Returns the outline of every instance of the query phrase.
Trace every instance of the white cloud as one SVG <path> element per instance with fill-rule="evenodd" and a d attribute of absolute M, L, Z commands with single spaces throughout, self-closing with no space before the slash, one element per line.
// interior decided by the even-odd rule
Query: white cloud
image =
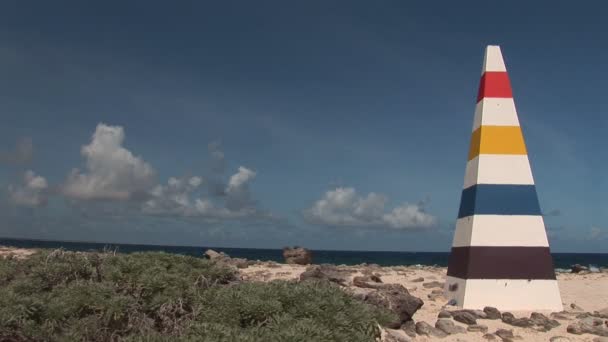
<path fill-rule="evenodd" d="M 608 237 L 608 231 L 604 231 L 603 229 L 593 226 L 595 227 L 591 227 L 589 232 L 588 239 L 593 240 L 600 240 L 607 239 Z"/>
<path fill-rule="evenodd" d="M 397 229 L 428 228 L 436 225 L 436 218 L 424 212 L 424 207 L 420 204 L 415 205 L 405 203 L 385 214 L 385 206 L 388 201 L 386 196 L 370 192 L 366 197 L 359 196 L 354 188 L 349 187 L 345 188 L 340 187 L 333 190 L 326 192 L 323 198 L 315 202 L 311 208 L 304 211 L 305 218 L 310 222 L 316 224 L 330 226 L 371 227 L 385 227 Z"/>
<path fill-rule="evenodd" d="M 200 186 L 203 182 L 202 177 L 193 177 L 186 179 L 169 178 L 167 185 L 157 185 L 150 193 L 153 197 L 145 202 L 142 207 L 143 212 L 150 214 L 195 217 L 200 217 L 210 219 L 231 219 L 270 216 L 256 208 L 251 198 L 248 185 L 255 177 L 256 173 L 246 168 L 241 166 L 235 174 L 231 176 L 222 196 L 211 198 L 204 198 L 196 195 L 200 193 Z M 221 205 L 223 201 L 226 205 Z"/>
<path fill-rule="evenodd" d="M 65 196 L 76 199 L 85 200 L 105 199 L 110 200 L 126 200 L 131 198 L 136 194 L 148 191 L 154 184 L 155 173 L 151 166 L 139 157 L 135 156 L 128 150 L 122 146 L 125 136 L 123 128 L 119 126 L 110 126 L 99 123 L 93 135 L 90 144 L 82 147 L 80 152 L 86 161 L 86 171 L 82 172 L 78 169 L 73 169 L 69 175 L 62 189 Z"/>
<path fill-rule="evenodd" d="M 43 177 L 37 176 L 33 171 L 29 170 L 24 173 L 22 185 L 17 186 L 9 185 L 9 199 L 15 204 L 23 206 L 36 207 L 45 205 L 47 202 L 47 198 L 46 193 L 48 186 L 46 179 Z"/>

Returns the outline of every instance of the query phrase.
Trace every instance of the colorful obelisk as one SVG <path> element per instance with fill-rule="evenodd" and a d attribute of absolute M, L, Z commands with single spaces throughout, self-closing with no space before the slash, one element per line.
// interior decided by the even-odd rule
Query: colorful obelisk
<path fill-rule="evenodd" d="M 477 100 L 469 154 L 457 223 L 448 268 L 444 294 L 458 306 L 469 309 L 482 309 L 486 306 L 492 306 L 502 310 L 546 310 L 559 311 L 563 309 L 544 224 L 524 141 L 513 99 L 509 79 L 499 46 L 487 46 Z"/>

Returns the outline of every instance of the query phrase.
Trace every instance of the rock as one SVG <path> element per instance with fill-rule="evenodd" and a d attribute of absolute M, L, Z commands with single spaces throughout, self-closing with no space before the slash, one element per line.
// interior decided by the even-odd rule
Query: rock
<path fill-rule="evenodd" d="M 604 322 L 603 319 L 595 317 L 589 316 L 582 319 L 581 320 L 582 323 L 592 326 L 602 326 Z"/>
<path fill-rule="evenodd" d="M 597 316 L 603 318 L 608 319 L 608 307 L 606 308 L 605 308 L 596 312 L 595 316 Z"/>
<path fill-rule="evenodd" d="M 445 310 L 443 310 L 439 312 L 438 317 L 439 318 L 451 318 L 452 316 L 450 312 Z"/>
<path fill-rule="evenodd" d="M 559 322 L 553 319 L 549 319 L 549 318 L 542 314 L 537 312 L 533 312 L 530 317 L 531 322 L 535 325 L 539 326 L 543 329 L 538 329 L 544 331 L 548 331 L 561 325 L 560 324 Z"/>
<path fill-rule="evenodd" d="M 600 336 L 608 337 L 608 330 L 602 322 L 598 325 L 591 325 L 582 321 L 570 324 L 567 328 L 567 332 L 574 334 L 580 335 L 586 333 L 592 334 Z M 591 323 L 595 324 L 595 321 Z"/>
<path fill-rule="evenodd" d="M 502 319 L 502 317 L 501 312 L 497 309 L 493 307 L 485 307 L 483 310 L 484 313 L 486 313 L 486 318 L 489 319 L 495 320 L 496 319 Z"/>
<path fill-rule="evenodd" d="M 386 326 L 392 328 L 396 328 L 400 327 L 402 323 L 411 320 L 415 313 L 425 304 L 420 298 L 410 295 L 406 288 L 398 284 L 386 284 L 391 287 L 382 288 L 368 294 L 365 299 L 365 302 L 376 306 L 385 308 L 392 311 L 397 314 L 399 320 L 395 322 L 392 322 Z"/>
<path fill-rule="evenodd" d="M 569 338 L 561 336 L 552 336 L 549 341 L 552 342 L 567 342 L 572 341 Z"/>
<path fill-rule="evenodd" d="M 414 321 L 413 320 L 409 320 L 402 324 L 401 328 L 408 336 L 413 338 L 416 337 L 416 326 Z"/>
<path fill-rule="evenodd" d="M 422 286 L 425 288 L 443 288 L 444 283 L 436 281 L 432 281 L 434 282 L 423 283 Z"/>
<path fill-rule="evenodd" d="M 225 253 L 221 252 L 217 252 L 211 249 L 208 249 L 208 250 L 204 252 L 204 258 L 211 260 L 215 260 L 215 261 L 224 259 L 228 257 Z"/>
<path fill-rule="evenodd" d="M 470 325 L 467 327 L 467 331 L 472 332 L 478 332 L 485 333 L 488 331 L 488 327 L 484 325 L 476 324 L 472 325 Z"/>
<path fill-rule="evenodd" d="M 490 340 L 494 340 L 496 339 L 496 335 L 492 334 L 484 334 L 482 337 L 485 339 Z"/>
<path fill-rule="evenodd" d="M 468 310 L 469 313 L 473 314 L 476 318 L 481 319 L 487 319 L 487 315 L 484 311 L 480 310 Z"/>
<path fill-rule="evenodd" d="M 368 295 L 372 292 L 374 292 L 374 289 L 364 288 L 354 287 L 350 287 L 346 290 L 351 296 L 359 300 L 364 301 L 365 301 Z"/>
<path fill-rule="evenodd" d="M 453 321 L 449 319 L 440 319 L 435 323 L 435 328 L 436 328 L 444 332 L 449 335 L 454 334 L 461 333 L 465 333 L 466 329 L 460 326 L 455 325 Z"/>
<path fill-rule="evenodd" d="M 292 264 L 307 265 L 312 263 L 312 254 L 310 250 L 301 247 L 297 247 L 292 248 L 288 247 L 283 248 L 283 256 L 287 264 Z"/>
<path fill-rule="evenodd" d="M 504 312 L 502 315 L 502 321 L 507 324 L 514 326 L 521 327 L 532 327 L 534 324 L 531 319 L 527 318 L 515 318 L 513 314 L 509 312 Z"/>
<path fill-rule="evenodd" d="M 400 330 L 389 329 L 385 329 L 386 334 L 384 340 L 386 342 L 410 342 L 411 340 L 406 334 L 404 331 Z"/>
<path fill-rule="evenodd" d="M 416 332 L 421 335 L 431 336 L 434 337 L 443 338 L 447 336 L 447 334 L 441 330 L 434 327 L 427 323 L 423 321 L 421 321 L 416 323 Z"/>
<path fill-rule="evenodd" d="M 507 339 L 512 339 L 514 338 L 513 331 L 511 330 L 502 329 L 498 329 L 495 333 L 497 336 L 504 340 Z"/>
<path fill-rule="evenodd" d="M 550 317 L 554 319 L 561 320 L 570 320 L 570 317 L 569 317 L 562 313 L 556 312 L 554 312 L 550 314 Z"/>
<path fill-rule="evenodd" d="M 336 283 L 343 286 L 346 285 L 347 278 L 334 266 L 328 265 L 312 265 L 307 268 L 305 272 L 300 275 L 300 281 L 303 281 L 311 279 L 322 280 L 326 280 L 330 282 Z"/>
<path fill-rule="evenodd" d="M 452 314 L 452 318 L 457 321 L 469 325 L 477 324 L 476 319 L 476 317 L 472 314 L 468 312 L 464 311 L 454 311 L 450 314 Z"/>
<path fill-rule="evenodd" d="M 423 282 L 424 280 L 424 278 L 422 277 L 418 277 L 420 278 L 416 278 L 412 280 L 410 281 L 412 282 Z"/>
<path fill-rule="evenodd" d="M 571 266 L 571 272 L 574 273 L 580 273 L 582 271 L 588 271 L 589 269 L 588 267 L 580 265 L 581 264 L 576 264 Z"/>
<path fill-rule="evenodd" d="M 571 303 L 570 306 L 573 310 L 578 311 L 583 311 L 585 310 L 574 303 Z"/>
<path fill-rule="evenodd" d="M 380 279 L 379 277 L 369 276 L 357 276 L 353 278 L 353 285 L 358 287 L 365 288 L 379 288 L 378 284 L 380 284 L 384 285 Z"/>

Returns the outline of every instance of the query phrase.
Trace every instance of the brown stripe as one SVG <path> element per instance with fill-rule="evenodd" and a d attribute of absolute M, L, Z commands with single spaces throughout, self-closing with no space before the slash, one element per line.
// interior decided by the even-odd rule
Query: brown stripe
<path fill-rule="evenodd" d="M 470 247 L 453 247 L 449 259 L 447 275 L 463 279 L 556 279 L 549 247 L 502 247 L 480 246 L 474 246 Z"/>

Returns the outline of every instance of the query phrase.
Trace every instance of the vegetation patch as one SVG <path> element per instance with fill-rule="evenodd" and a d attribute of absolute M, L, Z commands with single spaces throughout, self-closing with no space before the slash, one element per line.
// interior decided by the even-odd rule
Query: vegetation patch
<path fill-rule="evenodd" d="M 379 335 L 378 326 L 394 319 L 391 313 L 363 303 L 347 295 L 342 289 L 325 282 L 297 282 L 275 281 L 267 283 L 245 283 L 240 281 L 237 270 L 218 263 L 193 257 L 161 253 L 139 253 L 127 254 L 70 252 L 57 250 L 39 252 L 25 259 L 0 258 L 0 341 L 303 341 L 374 341 Z"/>

